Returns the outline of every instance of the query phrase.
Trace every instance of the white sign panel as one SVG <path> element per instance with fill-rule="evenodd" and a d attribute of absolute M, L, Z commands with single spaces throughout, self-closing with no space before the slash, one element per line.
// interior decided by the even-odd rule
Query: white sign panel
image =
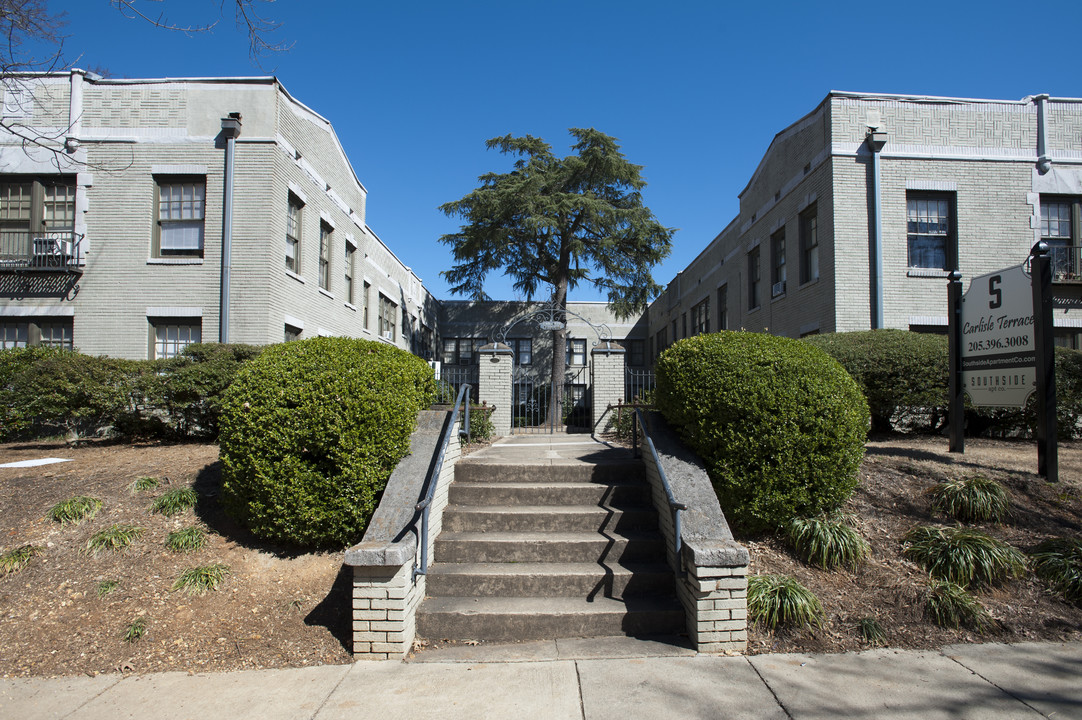
<path fill-rule="evenodd" d="M 962 299 L 962 387 L 974 406 L 1023 407 L 1029 395 L 1036 391 L 1036 350 L 1031 280 L 1020 265 L 975 278 Z"/>

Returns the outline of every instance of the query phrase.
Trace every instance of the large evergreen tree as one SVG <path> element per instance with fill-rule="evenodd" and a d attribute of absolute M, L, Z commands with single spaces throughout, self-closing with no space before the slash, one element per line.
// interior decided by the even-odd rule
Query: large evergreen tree
<path fill-rule="evenodd" d="M 441 274 L 452 284 L 450 292 L 485 301 L 484 281 L 490 272 L 501 270 L 514 281 L 514 287 L 530 301 L 543 288 L 551 292 L 551 302 L 565 311 L 569 291 L 585 281 L 606 292 L 611 309 L 621 318 L 641 311 L 663 289 L 652 279 L 651 268 L 670 253 L 673 229 L 662 226 L 642 202 L 641 191 L 645 186 L 640 167 L 627 161 L 614 138 L 596 130 L 571 128 L 573 154 L 559 159 L 541 138 L 504 136 L 486 141 L 487 148 L 518 156 L 510 173 L 488 173 L 479 178 L 480 186 L 459 200 L 442 205 L 439 209 L 449 216 L 459 216 L 465 221 L 458 232 L 441 236 L 440 241 L 452 247 L 455 265 Z M 565 366 L 565 329 L 553 331 L 552 385 L 554 395 L 553 412 L 559 412 Z"/>

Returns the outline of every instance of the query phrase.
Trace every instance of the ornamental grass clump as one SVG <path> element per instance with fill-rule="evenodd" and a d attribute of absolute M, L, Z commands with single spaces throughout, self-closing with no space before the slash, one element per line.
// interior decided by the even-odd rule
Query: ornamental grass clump
<path fill-rule="evenodd" d="M 827 570 L 844 567 L 854 571 L 869 553 L 869 544 L 841 517 L 821 517 L 819 518 L 796 518 L 789 523 L 785 530 L 786 537 L 794 552 L 806 563 Z"/>
<path fill-rule="evenodd" d="M 884 629 L 877 619 L 872 617 L 866 617 L 858 621 L 858 631 L 863 641 L 874 646 L 880 646 L 886 644 L 886 633 Z"/>
<path fill-rule="evenodd" d="M 125 524 L 114 524 L 108 528 L 101 530 L 90 537 L 86 544 L 87 552 L 94 554 L 106 550 L 114 552 L 120 552 L 126 548 L 146 530 L 141 527 Z"/>
<path fill-rule="evenodd" d="M 85 520 L 93 518 L 102 507 L 102 503 L 99 499 L 83 496 L 76 496 L 53 506 L 48 512 L 48 516 L 53 520 L 59 522 L 63 525 L 70 523 L 77 525 Z"/>
<path fill-rule="evenodd" d="M 42 552 L 43 548 L 28 544 L 11 550 L 0 555 L 0 574 L 5 575 L 11 574 L 17 572 L 27 565 L 32 557 Z"/>
<path fill-rule="evenodd" d="M 994 621 L 982 604 L 961 586 L 954 582 L 932 579 L 925 599 L 924 610 L 925 617 L 941 627 L 952 628 L 968 627 L 982 633 L 994 627 Z"/>
<path fill-rule="evenodd" d="M 951 479 L 936 485 L 927 492 L 932 497 L 931 510 L 945 514 L 961 522 L 999 522 L 1007 515 L 1009 508 L 1009 498 L 1004 488 L 997 482 L 981 475 Z"/>
<path fill-rule="evenodd" d="M 195 506 L 198 500 L 197 494 L 191 487 L 181 487 L 168 491 L 153 501 L 151 508 L 152 513 L 159 513 L 169 517 L 179 514 Z"/>
<path fill-rule="evenodd" d="M 1082 538 L 1054 538 L 1041 542 L 1031 555 L 1034 570 L 1038 576 L 1067 601 L 1082 605 Z"/>
<path fill-rule="evenodd" d="M 964 588 L 994 585 L 1007 579 L 1019 577 L 1025 572 L 1026 557 L 1014 547 L 979 530 L 963 528 L 942 528 L 930 526 L 918 526 L 909 531 L 904 538 L 903 556 L 924 568 L 933 578 L 952 582 Z"/>
<path fill-rule="evenodd" d="M 155 489 L 160 485 L 159 480 L 157 478 L 150 476 L 142 476 L 133 481 L 129 486 L 129 491 L 133 494 L 144 492 Z"/>
<path fill-rule="evenodd" d="M 136 642 L 142 638 L 146 631 L 146 625 L 145 618 L 141 617 L 136 617 L 122 632 L 121 637 L 124 642 L 131 644 Z"/>
<path fill-rule="evenodd" d="M 797 517 L 812 517 L 839 509 L 856 489 L 869 421 L 868 406 L 856 383 L 838 363 L 821 350 L 798 340 L 756 333 L 723 331 L 683 339 L 663 352 L 657 360 L 656 406 L 685 442 L 702 458 L 728 521 L 746 532 L 775 530 Z"/>
<path fill-rule="evenodd" d="M 203 548 L 207 542 L 207 536 L 205 531 L 201 528 L 196 526 L 192 526 L 168 533 L 165 544 L 167 548 L 174 552 L 192 552 Z"/>
<path fill-rule="evenodd" d="M 211 564 L 213 565 L 200 566 L 188 569 L 182 573 L 172 587 L 172 591 L 184 590 L 190 595 L 204 595 L 206 592 L 216 590 L 224 579 L 230 572 L 229 566 L 222 564 Z"/>
<path fill-rule="evenodd" d="M 820 602 L 816 596 L 791 576 L 777 575 L 755 575 L 748 578 L 748 589 L 747 602 L 749 619 L 771 630 L 782 628 L 797 629 L 807 627 L 821 627 L 823 620 L 823 609 Z"/>

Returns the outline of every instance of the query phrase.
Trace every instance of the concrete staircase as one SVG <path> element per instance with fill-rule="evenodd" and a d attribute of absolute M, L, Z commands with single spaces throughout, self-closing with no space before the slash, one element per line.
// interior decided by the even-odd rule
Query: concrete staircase
<path fill-rule="evenodd" d="M 583 435 L 511 437 L 458 462 L 427 582 L 427 596 L 417 612 L 417 633 L 422 638 L 505 642 L 573 637 L 676 635 L 684 630 L 684 613 L 674 595 L 674 576 L 665 561 L 665 552 L 642 463 L 632 458 L 629 451 L 610 448 Z"/>

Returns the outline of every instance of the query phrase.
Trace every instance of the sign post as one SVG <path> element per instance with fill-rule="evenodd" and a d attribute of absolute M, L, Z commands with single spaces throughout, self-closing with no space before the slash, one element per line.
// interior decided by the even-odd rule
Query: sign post
<path fill-rule="evenodd" d="M 948 421 L 950 433 L 949 452 L 956 453 L 964 453 L 965 446 L 964 437 L 964 404 L 961 356 L 962 330 L 962 292 L 961 273 L 955 269 L 949 273 L 948 301 L 949 365 L 949 395 L 950 399 Z"/>
<path fill-rule="evenodd" d="M 951 395 L 950 400 L 951 452 L 964 452 L 963 423 L 963 392 L 974 406 L 1023 408 L 1035 392 L 1037 406 L 1038 472 L 1050 482 L 1058 482 L 1058 471 L 1052 313 L 1051 272 L 1047 246 L 1039 242 L 1031 251 L 1031 273 L 1026 273 L 1024 264 L 976 277 L 957 305 L 960 281 L 952 272 L 948 293 L 950 312 Z"/>

